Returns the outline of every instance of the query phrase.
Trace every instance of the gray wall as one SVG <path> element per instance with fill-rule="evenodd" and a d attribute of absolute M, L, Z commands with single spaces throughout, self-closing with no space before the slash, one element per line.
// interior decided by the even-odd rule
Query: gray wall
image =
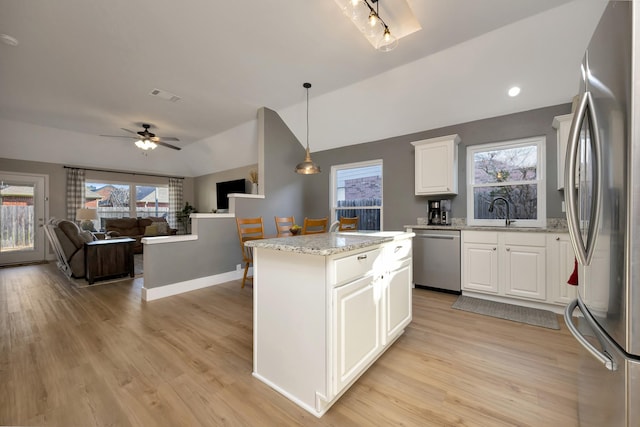
<path fill-rule="evenodd" d="M 458 195 L 452 198 L 452 217 L 466 218 L 466 146 L 511 140 L 542 135 L 546 136 L 547 218 L 561 218 L 565 216 L 561 209 L 562 193 L 556 189 L 557 176 L 556 131 L 552 126 L 554 116 L 571 113 L 571 103 L 440 128 L 363 144 L 312 153 L 313 160 L 321 166 L 323 172 L 307 181 L 304 211 L 310 215 L 324 216 L 329 214 L 329 186 L 331 166 L 368 160 L 383 159 L 383 192 L 384 214 L 383 227 L 387 230 L 397 230 L 408 224 L 415 224 L 417 217 L 426 217 L 428 196 L 414 196 L 414 148 L 409 142 L 452 134 L 460 135 L 458 175 L 459 185 Z"/>
<path fill-rule="evenodd" d="M 246 179 L 248 184 L 250 170 L 258 170 L 258 164 L 246 166 L 225 171 L 199 176 L 194 179 L 194 190 L 195 194 L 194 205 L 198 212 L 203 213 L 213 212 L 217 207 L 217 200 L 216 183 L 221 182 L 238 179 Z M 248 187 L 247 192 L 250 192 Z"/>
<path fill-rule="evenodd" d="M 304 208 L 309 198 L 316 196 L 308 193 L 307 188 L 311 183 L 318 184 L 326 179 L 326 175 L 309 176 L 299 175 L 294 172 L 295 166 L 304 160 L 305 150 L 300 143 L 277 113 L 264 107 L 262 116 L 264 129 L 264 179 L 265 199 L 236 199 L 236 217 L 253 217 L 262 216 L 265 224 L 265 233 L 269 235 L 276 234 L 273 216 L 295 216 L 296 222 L 302 224 L 305 214 L 309 216 L 313 214 Z"/>
<path fill-rule="evenodd" d="M 229 272 L 236 269 L 236 265 L 241 263 L 242 259 L 234 218 L 216 218 L 214 219 L 194 219 L 197 223 L 198 240 L 150 245 L 144 245 L 144 288 L 152 288 L 215 275 Z"/>

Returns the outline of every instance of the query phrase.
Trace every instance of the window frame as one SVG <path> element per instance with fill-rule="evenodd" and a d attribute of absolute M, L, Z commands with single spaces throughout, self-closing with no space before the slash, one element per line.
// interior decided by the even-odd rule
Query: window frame
<path fill-rule="evenodd" d="M 537 185 L 537 219 L 533 220 L 519 219 L 515 219 L 513 227 L 519 227 L 542 228 L 546 227 L 546 136 L 537 136 L 527 138 L 467 146 L 466 156 L 467 178 L 467 225 L 474 226 L 505 226 L 505 219 L 478 219 L 474 218 L 474 189 L 477 187 L 498 187 L 505 186 L 505 183 L 493 183 L 475 184 L 474 153 L 496 150 L 504 150 L 533 145 L 537 145 L 537 159 L 536 180 L 510 182 L 506 185 L 526 185 L 534 183 Z"/>
<path fill-rule="evenodd" d="M 380 166 L 381 170 L 381 186 L 380 188 L 381 202 L 380 206 L 368 206 L 358 207 L 358 209 L 376 209 L 380 211 L 380 231 L 383 231 L 384 199 L 384 172 L 383 159 L 374 159 L 376 160 L 371 160 L 331 166 L 330 185 L 330 214 L 332 223 L 337 221 L 336 214 L 337 210 L 344 209 L 344 207 L 337 207 L 337 175 L 338 171 L 363 167 L 374 166 Z"/>
<path fill-rule="evenodd" d="M 163 187 L 168 189 L 169 185 L 167 184 L 134 182 L 109 179 L 86 177 L 85 180 L 85 189 L 87 185 L 96 184 L 114 185 L 123 186 L 129 186 L 128 217 L 124 218 L 138 218 L 138 213 L 136 195 L 136 191 L 137 187 Z M 168 215 L 170 213 L 170 209 L 167 212 Z M 95 209 L 99 210 L 98 205 Z M 95 221 L 100 221 L 99 219 Z"/>

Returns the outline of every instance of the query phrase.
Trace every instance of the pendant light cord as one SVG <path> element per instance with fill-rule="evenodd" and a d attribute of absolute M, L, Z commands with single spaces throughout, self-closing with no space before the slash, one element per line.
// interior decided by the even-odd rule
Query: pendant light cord
<path fill-rule="evenodd" d="M 307 105 L 306 117 L 307 133 L 306 131 L 307 145 L 307 152 L 309 152 L 309 89 L 312 85 L 308 82 L 303 84 L 303 86 L 306 90 L 306 101 Z"/>

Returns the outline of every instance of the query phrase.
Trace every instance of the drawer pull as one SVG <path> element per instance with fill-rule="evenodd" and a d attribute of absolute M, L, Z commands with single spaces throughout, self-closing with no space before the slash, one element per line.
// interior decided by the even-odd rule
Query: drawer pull
<path fill-rule="evenodd" d="M 402 246 L 396 246 L 394 250 L 394 253 L 396 253 L 404 247 Z"/>
<path fill-rule="evenodd" d="M 364 255 L 359 255 L 357 258 L 357 260 L 362 260 L 367 259 L 367 255 L 366 254 Z"/>

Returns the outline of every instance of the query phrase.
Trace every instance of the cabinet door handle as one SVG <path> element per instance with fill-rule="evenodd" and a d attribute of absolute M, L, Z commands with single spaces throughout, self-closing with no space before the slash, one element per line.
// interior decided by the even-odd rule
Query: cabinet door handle
<path fill-rule="evenodd" d="M 556 237 L 555 240 L 558 241 L 561 239 L 558 237 Z"/>
<path fill-rule="evenodd" d="M 357 260 L 362 260 L 367 259 L 367 255 L 366 254 L 364 255 L 359 255 L 357 258 Z"/>
<path fill-rule="evenodd" d="M 494 247 L 492 248 L 494 252 L 495 251 L 497 250 L 497 247 Z"/>
<path fill-rule="evenodd" d="M 404 247 L 402 246 L 396 246 L 394 250 L 394 253 L 396 253 Z"/>
<path fill-rule="evenodd" d="M 506 248 L 506 251 L 510 251 L 510 248 Z"/>

